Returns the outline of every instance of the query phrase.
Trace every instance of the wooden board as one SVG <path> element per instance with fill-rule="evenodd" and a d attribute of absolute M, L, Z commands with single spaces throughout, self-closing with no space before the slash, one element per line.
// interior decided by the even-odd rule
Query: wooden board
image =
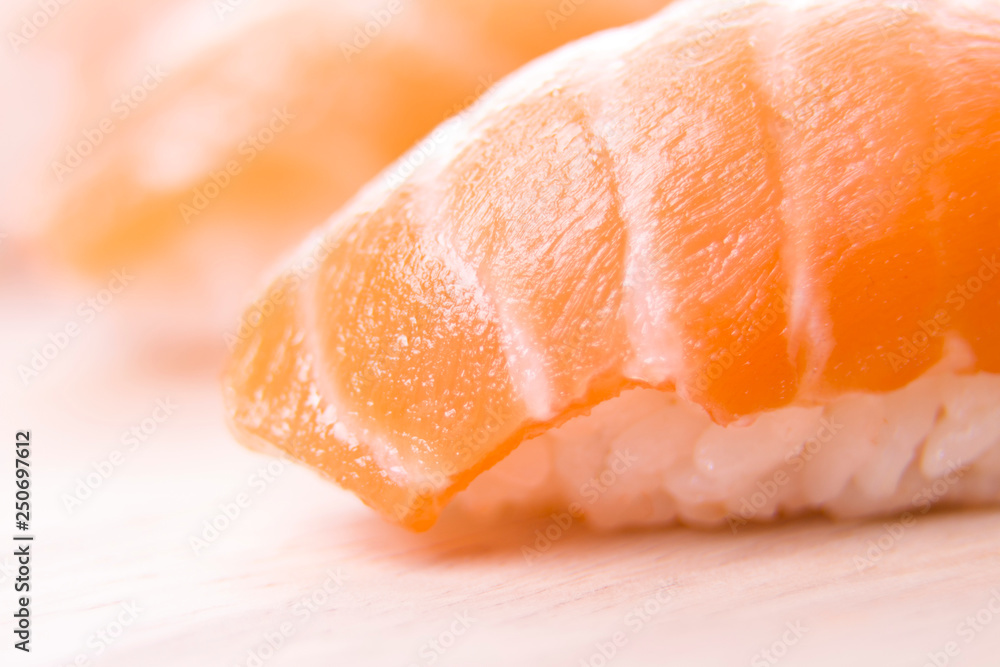
<path fill-rule="evenodd" d="M 288 466 L 267 481 L 258 474 L 271 460 L 239 448 L 226 432 L 215 378 L 151 373 L 156 360 L 117 341 L 113 316 L 90 327 L 26 388 L 11 371 L 0 384 L 5 438 L 17 428 L 32 428 L 35 471 L 34 650 L 28 659 L 10 649 L 11 580 L 0 582 L 2 664 L 119 666 L 252 665 L 308 667 L 334 665 L 838 665 L 920 666 L 936 653 L 939 665 L 1000 665 L 1000 511 L 988 510 L 928 514 L 893 536 L 883 523 L 839 524 L 816 518 L 774 526 L 707 532 L 679 528 L 598 535 L 577 524 L 564 531 L 538 558 L 526 559 L 523 547 L 534 546 L 549 522 L 514 521 L 501 525 L 468 525 L 451 516 L 427 534 L 414 535 L 385 523 L 350 496 L 303 469 Z M 25 326 L 2 332 L 5 368 L 14 369 L 49 332 L 59 327 L 72 301 L 56 304 L 6 300 L 6 308 L 33 313 Z M 178 406 L 79 506 L 67 509 L 65 499 L 123 444 L 123 432 L 151 417 L 158 399 Z M 241 493 L 246 503 L 212 542 L 204 524 L 233 513 Z M 12 494 L 10 455 L 0 462 L 2 498 Z M 202 535 L 207 547 L 193 550 L 190 538 Z M 121 633 L 107 645 L 95 632 Z M 857 559 L 872 556 L 878 561 L 860 570 Z M 121 605 L 136 605 L 135 619 Z"/>

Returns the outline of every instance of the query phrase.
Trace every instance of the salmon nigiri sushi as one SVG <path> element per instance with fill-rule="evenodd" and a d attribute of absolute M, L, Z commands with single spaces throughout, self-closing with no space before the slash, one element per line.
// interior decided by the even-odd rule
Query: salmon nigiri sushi
<path fill-rule="evenodd" d="M 436 150 L 411 153 L 364 189 L 295 254 L 249 307 L 237 330 L 224 388 L 232 429 L 249 447 L 277 450 L 317 470 L 393 520 L 416 530 L 430 527 L 451 498 L 473 513 L 508 507 L 565 508 L 599 526 L 666 524 L 733 525 L 816 511 L 847 517 L 1000 500 L 1000 142 L 1000 6 L 991 0 L 716 2 L 681 0 L 646 21 L 573 42 L 508 76 L 471 109 L 429 136 Z"/>

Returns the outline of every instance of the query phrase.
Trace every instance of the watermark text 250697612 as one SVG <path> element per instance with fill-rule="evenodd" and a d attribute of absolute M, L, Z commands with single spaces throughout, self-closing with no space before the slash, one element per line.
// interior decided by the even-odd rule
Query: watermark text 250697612
<path fill-rule="evenodd" d="M 25 652 L 30 652 L 30 560 L 31 556 L 30 549 L 32 537 L 26 533 L 30 528 L 30 431 L 18 431 L 15 437 L 15 527 L 19 532 L 14 535 L 14 555 L 17 561 L 17 575 L 14 580 L 14 589 L 16 598 L 14 634 L 15 638 L 14 647 Z"/>

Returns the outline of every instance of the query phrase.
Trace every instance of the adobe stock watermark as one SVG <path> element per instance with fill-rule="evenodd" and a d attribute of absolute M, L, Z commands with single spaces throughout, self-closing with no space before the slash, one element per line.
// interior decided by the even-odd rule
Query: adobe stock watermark
<path fill-rule="evenodd" d="M 168 75 L 162 70 L 161 66 L 147 66 L 144 75 L 140 82 L 114 100 L 111 105 L 109 114 L 92 126 L 84 129 L 79 139 L 66 147 L 63 160 L 50 163 L 57 182 L 62 183 L 65 177 L 82 165 L 87 157 L 91 156 L 107 137 L 114 132 L 118 124 L 126 120 L 132 113 L 162 82 Z"/>
<path fill-rule="evenodd" d="M 954 123 L 945 129 L 936 128 L 933 143 L 916 156 L 912 157 L 906 166 L 902 177 L 892 182 L 889 187 L 870 198 L 862 213 L 862 219 L 847 223 L 846 236 L 850 243 L 855 244 L 863 241 L 862 233 L 864 229 L 878 224 L 901 198 L 907 196 L 912 186 L 918 183 L 927 172 L 941 161 L 965 133 L 966 129 L 958 127 Z"/>
<path fill-rule="evenodd" d="M 923 11 L 921 4 L 918 0 L 907 0 L 904 2 L 891 7 L 891 15 L 880 23 L 880 32 L 883 39 L 887 39 L 899 32 L 919 14 Z"/>
<path fill-rule="evenodd" d="M 229 500 L 219 503 L 216 512 L 210 517 L 204 520 L 199 531 L 189 537 L 188 543 L 194 554 L 199 557 L 240 519 L 239 518 L 252 506 L 255 499 L 265 492 L 281 477 L 291 464 L 288 460 L 276 458 L 261 466 L 248 476 L 246 483 L 247 489 L 239 492 Z"/>
<path fill-rule="evenodd" d="M 4 584 L 9 580 L 13 580 L 17 574 L 17 566 L 7 557 L 0 557 L 0 585 Z"/>
<path fill-rule="evenodd" d="M 673 588 L 676 584 L 672 581 L 660 582 L 659 590 L 625 613 L 622 622 L 624 629 L 618 630 L 605 639 L 594 643 L 594 650 L 588 657 L 580 659 L 578 667 L 605 667 L 611 663 L 629 643 L 630 639 L 642 632 L 654 618 L 670 605 L 674 598 Z"/>
<path fill-rule="evenodd" d="M 456 460 L 442 462 L 438 470 L 433 471 L 417 485 L 408 503 L 396 503 L 393 508 L 394 515 L 401 522 L 412 516 L 421 514 L 426 507 L 434 502 L 436 495 L 448 486 L 455 476 L 474 462 L 479 454 L 483 453 L 483 446 L 506 427 L 511 418 L 509 407 L 502 406 L 486 405 L 472 428 L 467 429 L 462 435 L 454 437 L 453 446 L 457 455 Z"/>
<path fill-rule="evenodd" d="M 746 329 L 745 337 L 739 339 L 712 354 L 707 362 L 703 364 L 691 385 L 691 393 L 703 395 L 741 358 L 757 347 L 764 336 L 773 329 L 782 316 L 786 316 L 791 305 L 787 296 L 783 293 L 779 293 L 758 316 L 754 318 Z"/>
<path fill-rule="evenodd" d="M 990 625 L 1000 616 L 1000 588 L 994 588 L 990 591 L 991 596 L 985 604 L 974 613 L 968 615 L 956 625 L 954 632 L 955 638 L 948 641 L 939 649 L 927 653 L 927 659 L 921 667 L 947 667 L 952 664 L 953 660 L 961 655 L 963 645 L 968 646 Z"/>
<path fill-rule="evenodd" d="M 318 239 L 310 248 L 307 254 L 295 257 L 292 263 L 279 280 L 269 286 L 264 295 L 252 303 L 244 310 L 234 331 L 223 333 L 223 340 L 231 353 L 240 342 L 248 340 L 259 327 L 284 303 L 290 293 L 296 289 L 320 269 L 336 246 L 338 232 L 332 232 Z M 424 256 L 420 261 L 429 271 L 440 275 L 445 269 L 444 263 L 436 257 Z"/>
<path fill-rule="evenodd" d="M 20 23 L 15 30 L 9 30 L 7 35 L 12 51 L 16 54 L 20 53 L 20 49 L 47 27 L 50 23 L 72 0 L 38 0 L 35 4 L 37 8 L 28 15 L 22 17 Z"/>
<path fill-rule="evenodd" d="M 899 344 L 896 351 L 891 351 L 883 355 L 884 360 L 889 364 L 893 371 L 898 371 L 906 366 L 924 350 L 928 347 L 935 338 L 944 336 L 954 315 L 962 311 L 1000 272 L 1000 262 L 995 254 L 988 258 L 982 257 L 975 273 L 957 284 L 946 294 L 944 307 L 938 309 L 932 318 L 925 320 L 918 320 L 918 329 L 909 335 L 898 339 Z"/>
<path fill-rule="evenodd" d="M 280 280 L 270 286 L 262 297 L 256 300 L 243 311 L 235 331 L 223 333 L 223 339 L 231 353 L 240 341 L 247 341 L 257 328 L 283 304 L 290 293 L 300 286 L 321 267 L 335 247 L 335 236 L 328 234 L 320 238 L 304 256 L 297 256 Z"/>
<path fill-rule="evenodd" d="M 287 107 L 280 109 L 274 108 L 267 123 L 240 143 L 237 147 L 237 154 L 240 159 L 230 159 L 218 170 L 209 171 L 208 180 L 195 188 L 189 200 L 181 202 L 177 207 L 185 224 L 190 224 L 192 220 L 209 208 L 212 202 L 221 195 L 253 160 L 273 142 L 279 134 L 287 129 L 289 122 L 295 118 L 294 114 L 289 113 Z"/>
<path fill-rule="evenodd" d="M 489 99 L 492 93 L 493 75 L 478 77 L 478 85 L 474 92 L 452 107 L 444 116 L 442 123 L 404 155 L 385 172 L 384 182 L 387 189 L 395 189 L 442 146 L 448 141 L 452 134 L 467 123 L 473 102 Z"/>
<path fill-rule="evenodd" d="M 104 626 L 89 635 L 85 642 L 85 649 L 78 652 L 71 661 L 63 663 L 58 667 L 90 667 L 99 663 L 98 658 L 120 639 L 128 628 L 133 626 L 143 611 L 134 601 L 120 603 L 116 616 Z"/>
<path fill-rule="evenodd" d="M 711 48 L 723 31 L 738 24 L 744 17 L 742 12 L 750 6 L 749 0 L 739 0 L 739 2 L 730 3 L 725 9 L 702 23 L 696 33 L 685 41 L 681 53 L 683 64 L 697 64 L 705 61 L 711 52 Z"/>
<path fill-rule="evenodd" d="M 93 471 L 78 479 L 71 493 L 64 493 L 61 499 L 67 512 L 71 514 L 77 509 L 111 478 L 118 468 L 123 465 L 129 456 L 134 453 L 156 433 L 162 424 L 172 416 L 179 406 L 169 398 L 156 399 L 150 415 L 121 434 L 120 441 L 122 447 L 112 450 L 106 457 L 92 464 Z"/>
<path fill-rule="evenodd" d="M 111 304 L 133 281 L 134 277 L 124 269 L 113 271 L 105 287 L 92 296 L 80 302 L 76 310 L 79 319 L 71 319 L 59 330 L 49 333 L 45 342 L 30 351 L 28 362 L 19 364 L 16 369 L 23 385 L 27 387 L 46 370 L 57 357 L 69 346 L 70 342 L 76 338 L 104 312 Z"/>
<path fill-rule="evenodd" d="M 558 4 L 551 7 L 545 11 L 544 16 L 548 24 L 551 31 L 556 31 L 560 25 L 568 21 L 578 10 L 582 6 L 588 2 L 588 0 L 561 0 Z"/>
<path fill-rule="evenodd" d="M 804 442 L 802 448 L 786 455 L 783 467 L 776 469 L 769 478 L 756 481 L 757 490 L 751 494 L 740 499 L 739 509 L 738 513 L 727 513 L 726 521 L 734 535 L 740 528 L 756 517 L 757 513 L 769 503 L 819 452 L 827 444 L 844 428 L 844 424 L 839 423 L 832 417 L 822 416 L 819 421 L 820 425 L 813 437 Z"/>
<path fill-rule="evenodd" d="M 790 649 L 798 644 L 809 629 L 801 620 L 785 623 L 785 631 L 768 646 L 757 653 L 752 657 L 750 663 L 751 667 L 772 667 L 777 664 L 789 653 Z"/>
<path fill-rule="evenodd" d="M 550 514 L 550 523 L 544 530 L 536 529 L 533 545 L 522 545 L 521 549 L 522 555 L 527 563 L 531 564 L 545 553 L 573 527 L 574 523 L 585 516 L 585 505 L 577 502 L 572 502 L 564 512 Z M 611 488 L 618 482 L 621 476 L 639 462 L 639 458 L 631 454 L 629 449 L 615 451 L 613 456 L 601 473 L 581 484 L 579 492 L 588 506 L 594 504 Z"/>
<path fill-rule="evenodd" d="M 248 649 L 244 658 L 236 664 L 240 667 L 262 667 L 274 657 L 294 636 L 296 632 L 316 614 L 326 609 L 331 601 L 342 592 L 346 581 L 350 579 L 340 568 L 334 570 L 327 570 L 325 579 L 309 593 L 295 600 L 291 607 L 292 617 L 263 634 L 260 642 Z"/>
<path fill-rule="evenodd" d="M 418 650 L 419 661 L 410 663 L 407 667 L 422 667 L 435 664 L 441 657 L 457 644 L 464 635 L 473 627 L 477 619 L 471 617 L 468 611 L 453 614 L 453 619 L 447 626 L 434 636 L 425 641 Z"/>
<path fill-rule="evenodd" d="M 370 19 L 362 25 L 356 26 L 353 32 L 353 38 L 351 42 L 341 41 L 339 45 L 345 60 L 349 63 L 373 42 L 405 8 L 403 0 L 388 0 L 383 7 L 371 10 L 367 13 Z"/>
<path fill-rule="evenodd" d="M 869 539 L 864 555 L 854 557 L 854 564 L 859 573 L 875 567 L 885 554 L 894 549 L 904 536 L 907 528 L 914 526 L 919 515 L 926 515 L 943 496 L 962 479 L 967 468 L 949 460 L 948 470 L 945 474 L 913 495 L 910 503 L 913 510 L 904 512 L 894 521 L 882 523 L 882 532 L 877 539 Z"/>
<path fill-rule="evenodd" d="M 246 0 L 212 0 L 211 7 L 220 21 L 224 20 L 227 15 L 236 11 L 246 3 Z"/>

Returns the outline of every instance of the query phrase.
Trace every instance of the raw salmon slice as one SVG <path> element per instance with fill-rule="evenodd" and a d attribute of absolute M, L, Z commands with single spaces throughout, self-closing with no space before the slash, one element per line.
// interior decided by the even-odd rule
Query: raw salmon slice
<path fill-rule="evenodd" d="M 440 147 L 400 182 L 375 179 L 309 241 L 246 312 L 224 385 L 228 411 L 236 436 L 252 447 L 273 446 L 329 477 L 390 518 L 417 530 L 429 527 L 450 498 L 528 439 L 535 437 L 476 486 L 480 498 L 503 486 L 495 502 L 508 501 L 529 486 L 542 502 L 568 502 L 611 523 L 717 523 L 734 514 L 759 482 L 809 452 L 797 483 L 779 483 L 759 508 L 765 517 L 823 507 L 842 514 L 891 510 L 923 483 L 967 471 L 935 499 L 978 503 L 1000 497 L 1000 442 L 997 329 L 1000 324 L 1000 195 L 991 182 L 1000 167 L 1000 6 L 990 2 L 929 1 L 899 7 L 863 0 L 712 3 L 685 0 L 646 21 L 570 44 L 511 75 L 463 117 L 434 131 Z M 611 469 L 627 482 L 586 503 L 588 477 Z M 622 452 L 644 452 L 638 467 Z"/>

